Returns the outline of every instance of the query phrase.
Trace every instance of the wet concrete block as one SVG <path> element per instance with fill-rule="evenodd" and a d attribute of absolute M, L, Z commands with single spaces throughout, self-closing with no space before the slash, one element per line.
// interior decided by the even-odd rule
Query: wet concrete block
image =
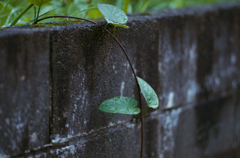
<path fill-rule="evenodd" d="M 192 157 L 196 158 L 211 157 L 217 158 L 218 157 L 226 158 L 224 157 L 237 157 L 240 142 L 238 141 L 239 133 L 237 135 L 234 131 L 239 123 L 239 119 L 234 117 L 236 106 L 233 96 L 227 96 L 222 98 L 217 98 L 203 102 L 194 106 L 187 107 L 183 107 L 172 111 L 168 111 L 163 114 L 161 136 L 162 134 L 162 142 L 161 153 L 163 157 L 168 158 L 178 157 L 179 158 Z"/>
<path fill-rule="evenodd" d="M 111 114 L 102 112 L 101 110 L 97 109 L 102 102 L 116 96 L 135 97 L 135 87 L 134 82 L 130 68 L 123 53 L 110 36 L 104 32 L 99 27 L 89 24 L 81 26 L 69 26 L 68 29 L 60 29 L 51 33 L 52 47 L 52 69 L 54 73 L 53 78 L 53 120 L 52 133 L 64 136 L 72 136 L 100 128 L 112 123 L 120 123 L 131 119 L 132 115 Z"/>
<path fill-rule="evenodd" d="M 161 133 L 161 119 L 160 115 L 155 113 L 156 114 L 152 115 L 144 120 L 144 144 L 143 157 L 148 158 L 159 158 L 161 153 L 160 154 L 161 142 L 161 135 L 158 134 Z"/>
<path fill-rule="evenodd" d="M 140 122 L 128 122 L 121 125 L 115 126 L 111 126 L 111 127 L 96 131 L 88 134 L 84 136 L 72 138 L 61 140 L 62 143 L 58 143 L 55 147 L 54 145 L 48 149 L 44 149 L 35 153 L 36 154 L 31 154 L 23 156 L 24 158 L 37 157 L 47 158 L 48 157 L 64 157 L 68 158 L 73 157 L 82 157 L 86 158 L 90 157 L 95 158 L 95 157 L 102 158 L 118 158 L 127 157 L 131 158 L 140 157 L 140 136 L 141 128 Z M 156 115 L 151 118 L 147 118 L 145 124 L 145 130 L 146 128 L 145 137 L 146 139 L 144 145 L 145 150 L 144 151 L 144 158 L 159 158 L 159 152 L 158 147 L 159 143 L 157 132 L 158 134 L 159 119 Z"/>
<path fill-rule="evenodd" d="M 234 142 L 233 147 L 234 147 L 238 149 L 240 149 L 240 84 L 239 84 L 236 89 L 234 95 L 234 116 L 233 114 L 234 118 L 234 133 L 233 131 L 234 137 Z M 237 158 L 240 157 L 240 150 L 237 151 L 239 152 L 236 152 Z"/>
<path fill-rule="evenodd" d="M 131 120 L 133 116 L 129 115 L 115 114 L 104 113 L 96 108 L 105 100 L 117 96 L 121 96 L 138 98 L 136 91 L 137 89 L 131 69 L 126 57 L 120 48 L 110 35 L 106 34 L 102 29 L 97 26 L 89 24 L 82 24 L 84 25 L 68 26 L 68 29 L 62 28 L 51 33 L 52 48 L 53 78 L 53 121 L 52 132 L 53 136 L 59 134 L 63 137 L 76 135 L 98 129 L 112 123 L 119 123 Z M 151 73 L 157 69 L 157 37 L 154 31 L 151 32 L 150 36 L 143 39 L 139 43 L 139 39 L 149 32 L 149 28 L 155 28 L 150 23 L 140 22 L 132 23 L 132 28 L 128 30 L 120 29 L 116 29 L 116 36 L 125 48 L 132 62 L 134 68 L 139 76 L 143 78 L 148 82 L 154 81 L 152 85 L 157 91 L 157 80 L 153 80 L 158 76 L 158 73 Z M 107 28 L 112 31 L 112 26 Z M 138 32 L 141 28 L 141 33 Z M 143 46 L 141 42 L 145 43 Z"/>
<path fill-rule="evenodd" d="M 122 43 L 129 55 L 138 76 L 141 77 L 149 83 L 158 94 L 160 101 L 160 105 L 162 109 L 193 103 L 231 92 L 234 87 L 239 82 L 239 54 L 240 50 L 237 44 L 239 41 L 239 19 L 238 9 L 228 8 L 201 13 L 200 11 L 199 15 L 190 11 L 181 11 L 176 15 L 170 15 L 164 18 L 155 16 L 142 16 L 130 18 L 128 23 L 130 29 L 117 28 L 116 32 L 116 36 Z M 128 116 L 103 113 L 96 108 L 105 100 L 115 96 L 124 96 L 133 97 L 137 99 L 135 82 L 130 68 L 125 56 L 120 48 L 114 40 L 99 27 L 91 24 L 82 24 L 81 26 L 75 25 L 54 29 L 51 34 L 52 53 L 53 89 L 53 117 L 52 134 L 59 134 L 63 136 L 71 136 L 103 127 L 113 122 L 115 123 L 129 120 L 133 117 Z M 112 26 L 103 26 L 112 31 Z"/>
<path fill-rule="evenodd" d="M 198 13 L 202 16 L 198 16 L 191 14 L 184 15 L 184 17 L 180 16 L 167 17 L 160 20 L 161 26 L 159 29 L 159 66 L 160 80 L 162 91 L 162 98 L 160 98 L 163 108 L 170 108 L 176 106 L 180 106 L 201 101 L 227 93 L 232 93 L 236 85 L 240 82 L 239 77 L 239 62 L 237 62 L 240 58 L 240 48 L 237 46 L 240 39 L 239 29 L 240 24 L 238 19 L 240 18 L 239 13 L 239 9 L 228 10 L 220 9 L 212 12 Z"/>
<path fill-rule="evenodd" d="M 125 157 L 140 157 L 140 130 L 139 125 L 135 127 L 133 124 L 129 124 L 128 123 L 129 127 L 117 127 L 117 129 L 108 129 L 108 131 L 101 133 L 94 137 L 85 140 L 81 140 L 74 143 L 76 146 L 76 151 L 74 155 L 76 157 L 90 157 L 109 158 L 114 157 L 118 158 Z M 58 153 L 57 156 L 59 155 Z"/>
<path fill-rule="evenodd" d="M 158 62 L 159 81 L 161 85 L 161 91 L 162 91 L 160 100 L 162 109 L 169 108 L 176 106 L 184 105 L 195 101 L 194 98 L 198 90 L 196 80 L 196 73 L 197 67 L 196 63 L 197 55 L 196 51 L 197 47 L 196 39 L 197 37 L 197 30 L 195 18 L 192 16 L 186 16 L 185 18 L 181 18 L 177 16 L 172 17 L 160 19 L 161 24 L 159 30 L 159 64 Z"/>
<path fill-rule="evenodd" d="M 47 31 L 43 32 L 39 31 L 20 30 L 13 30 L 9 32 L 0 32 L 0 70 L 1 74 L 0 81 L 0 118 L 1 122 L 0 127 L 0 157 L 15 155 L 30 149 L 37 148 L 49 142 L 49 113 L 50 101 L 49 90 L 49 35 Z"/>

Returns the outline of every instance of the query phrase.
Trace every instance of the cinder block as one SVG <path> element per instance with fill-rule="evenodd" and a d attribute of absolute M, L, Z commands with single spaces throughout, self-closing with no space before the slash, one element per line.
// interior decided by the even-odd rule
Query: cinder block
<path fill-rule="evenodd" d="M 159 29 L 159 69 L 162 92 L 161 105 L 162 103 L 163 108 L 171 108 L 175 106 L 181 106 L 201 101 L 229 93 L 233 93 L 235 86 L 240 82 L 239 77 L 240 76 L 239 69 L 240 66 L 238 61 L 240 57 L 239 55 L 240 49 L 238 45 L 240 38 L 239 30 L 240 26 L 239 20 L 239 9 L 235 8 L 236 9 L 221 9 L 206 13 L 199 12 L 200 16 L 197 16 L 193 14 L 185 15 L 184 17 L 176 16 L 160 19 L 161 26 Z"/>
<path fill-rule="evenodd" d="M 9 30 L 0 33 L 0 70 L 1 74 L 0 81 L 0 118 L 1 122 L 0 127 L 0 157 L 16 155 L 30 149 L 37 148 L 45 144 L 49 143 L 49 110 L 50 106 L 49 69 L 49 35 L 48 31 L 43 31 L 21 30 L 15 29 L 17 30 Z"/>
<path fill-rule="evenodd" d="M 234 136 L 234 140 L 233 147 L 237 149 L 240 149 L 240 84 L 239 84 L 236 89 L 234 95 L 234 116 L 233 114 L 234 118 L 234 133 L 233 131 Z M 239 158 L 240 156 L 240 150 L 235 151 L 236 155 L 235 157 Z"/>
<path fill-rule="evenodd" d="M 235 135 L 234 131 L 238 123 L 236 123 L 236 118 L 234 118 L 235 110 L 234 96 L 227 96 L 222 98 L 216 98 L 211 100 L 205 101 L 194 106 L 187 107 L 183 107 L 172 111 L 168 111 L 163 114 L 161 135 L 162 135 L 162 142 L 161 153 L 164 158 L 173 158 L 177 157 L 179 158 L 192 157 L 196 158 L 211 157 L 236 157 L 239 148 L 240 142 L 235 140 L 238 138 L 239 134 Z"/>
<path fill-rule="evenodd" d="M 136 92 L 137 88 L 135 82 L 132 72 L 126 57 L 121 49 L 111 37 L 99 27 L 91 24 L 84 24 L 80 26 L 79 25 L 69 26 L 56 30 L 51 33 L 52 48 L 53 78 L 53 121 L 52 132 L 53 136 L 58 134 L 62 137 L 71 137 L 107 126 L 110 124 L 118 124 L 130 120 L 134 117 L 130 115 L 114 114 L 105 113 L 97 109 L 100 104 L 105 100 L 117 96 L 133 97 L 138 100 L 138 96 Z M 153 72 L 157 67 L 157 37 L 150 36 L 143 39 L 143 37 L 152 26 L 139 20 L 139 29 L 143 30 L 142 33 L 138 34 L 137 26 L 133 25 L 132 29 L 127 30 L 119 29 L 116 30 L 116 36 L 122 43 L 128 53 L 133 65 L 140 77 L 145 78 L 153 78 L 149 81 L 153 81 L 158 74 Z M 141 42 L 147 44 L 142 46 Z M 151 55 L 146 55 L 148 51 Z M 158 83 L 156 78 L 154 83 Z M 156 90 L 158 86 L 153 86 Z M 151 34 L 156 35 L 153 31 Z M 151 50 L 147 50 L 150 46 Z M 148 62 L 154 60 L 156 62 Z M 155 67 L 151 64 L 155 63 Z M 142 38 L 139 43 L 139 38 Z M 111 30 L 112 28 L 107 28 Z M 140 69 L 146 67 L 142 70 Z"/>
<path fill-rule="evenodd" d="M 99 27 L 88 23 L 49 28 L 20 29 L 22 31 L 2 30 L 0 37 L 0 68 L 1 72 L 0 85 L 0 118 L 3 123 L 0 126 L 0 134 L 4 136 L 0 138 L 0 156 L 13 154 L 17 157 L 128 157 L 139 157 L 140 147 L 140 125 L 128 122 L 134 117 L 130 115 L 104 113 L 96 108 L 105 100 L 117 96 L 126 96 L 138 99 L 135 82 L 129 65 L 123 52 L 114 40 Z M 160 101 L 160 108 L 156 110 L 151 110 L 145 123 L 145 134 L 144 157 L 159 157 L 163 158 L 180 157 L 234 157 L 239 156 L 239 92 L 234 93 L 240 82 L 240 49 L 239 45 L 240 35 L 240 11 L 239 6 L 225 5 L 219 7 L 195 9 L 197 8 L 162 11 L 153 14 L 130 17 L 128 24 L 130 29 L 117 28 L 116 35 L 125 48 L 139 77 L 147 81 L 158 94 Z M 112 32 L 114 28 L 99 21 Z"/>
<path fill-rule="evenodd" d="M 54 157 L 64 157 L 68 158 L 75 157 L 91 158 L 89 157 L 96 158 L 121 158 L 125 157 L 130 158 L 140 157 L 140 146 L 141 136 L 140 134 L 141 130 L 141 126 L 140 122 L 135 123 L 129 122 L 121 125 L 100 130 L 96 132 L 91 133 L 81 137 L 77 137 L 68 139 L 65 139 L 65 142 L 56 144 L 47 149 L 44 149 L 35 153 L 30 153 L 23 158 L 35 158 L 42 157 L 40 158 Z M 159 158 L 159 136 L 158 138 L 159 116 L 152 116 L 151 118 L 147 118 L 145 122 L 145 134 L 144 153 L 143 158 Z"/>

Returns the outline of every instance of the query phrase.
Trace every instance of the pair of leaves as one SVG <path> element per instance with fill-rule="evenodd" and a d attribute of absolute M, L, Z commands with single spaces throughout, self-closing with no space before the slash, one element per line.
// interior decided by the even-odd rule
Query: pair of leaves
<path fill-rule="evenodd" d="M 99 107 L 99 109 L 105 112 L 112 113 L 132 114 L 138 114 L 140 113 L 140 109 L 138 108 L 134 108 L 136 107 L 138 103 L 135 99 L 126 97 L 114 97 L 103 102 Z M 150 85 L 142 79 L 138 77 L 137 76 L 139 86 L 140 86 L 141 91 L 147 103 L 147 106 L 156 109 L 159 105 L 159 101 L 157 95 Z"/>

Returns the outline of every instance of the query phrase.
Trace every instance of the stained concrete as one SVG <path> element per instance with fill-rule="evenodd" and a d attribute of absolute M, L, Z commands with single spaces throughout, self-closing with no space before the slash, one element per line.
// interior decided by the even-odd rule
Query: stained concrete
<path fill-rule="evenodd" d="M 18 30 L 7 33 L 3 32 L 0 33 L 0 70 L 1 74 L 0 81 L 0 118 L 1 122 L 0 127 L 0 157 L 22 153 L 28 150 L 40 147 L 49 143 L 50 138 L 49 131 L 49 117 L 50 99 L 49 92 L 50 88 L 49 81 L 49 34 L 47 31 L 43 32 L 39 31 L 16 31 Z"/>
<path fill-rule="evenodd" d="M 239 106 L 240 62 L 240 44 L 240 5 L 225 4 L 223 5 L 215 5 L 203 8 L 197 7 L 175 10 L 167 10 L 141 15 L 130 16 L 128 24 L 129 29 L 117 28 L 116 36 L 125 48 L 131 60 L 137 75 L 147 81 L 157 93 L 160 101 L 160 107 L 155 110 L 150 110 L 145 121 L 144 157 L 159 157 L 163 158 L 182 157 L 198 157 L 239 156 L 238 148 L 240 144 L 239 135 Z M 36 47 L 38 52 L 45 52 L 45 58 L 33 63 L 40 63 L 45 67 L 40 69 L 46 73 L 37 79 L 42 82 L 36 85 L 46 88 L 38 92 L 46 98 L 37 95 L 36 99 L 44 99 L 39 106 L 44 109 L 41 117 L 49 120 L 40 128 L 37 122 L 35 129 L 41 131 L 44 127 L 47 131 L 45 136 L 46 140 L 39 148 L 25 148 L 14 153 L 15 157 L 139 157 L 140 147 L 140 122 L 130 122 L 135 117 L 130 115 L 105 113 L 96 108 L 105 100 L 117 96 L 126 96 L 138 99 L 136 85 L 129 65 L 122 51 L 115 41 L 99 27 L 88 23 L 77 24 L 44 28 L 19 28 L 26 33 L 16 32 L 16 36 L 39 34 L 44 34 L 46 38 L 39 43 L 41 47 L 34 41 L 38 39 L 34 35 L 33 45 L 29 46 L 27 54 L 34 52 L 32 46 Z M 3 39 L 12 37 L 12 28 L 1 31 Z M 36 122 L 35 113 L 29 111 L 25 116 Z M 99 23 L 113 32 L 113 27 L 100 20 Z M 35 84 L 35 75 L 30 82 Z M 12 74 L 18 66 L 10 70 Z M 10 108 L 15 103 L 8 102 Z M 5 85 L 11 81 L 3 80 Z M 9 130 L 9 134 L 18 135 Z M 8 154 L 11 148 L 4 150 Z M 23 54 L 19 58 L 23 61 Z M 40 102 L 36 100 L 33 105 Z M 17 107 L 23 108 L 24 104 Z M 25 145 L 19 144 L 19 148 Z M 9 53 L 15 51 L 10 49 Z M 3 73 L 7 74 L 4 68 Z"/>

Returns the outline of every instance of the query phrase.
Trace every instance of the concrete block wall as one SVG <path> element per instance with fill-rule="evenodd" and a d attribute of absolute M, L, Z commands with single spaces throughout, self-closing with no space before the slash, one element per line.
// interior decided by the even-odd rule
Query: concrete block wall
<path fill-rule="evenodd" d="M 11 28 L 0 31 L 0 121 L 0 157 L 29 157 L 43 158 L 47 157 L 126 158 L 140 157 L 140 123 L 131 120 L 137 116 L 104 113 L 96 108 L 105 100 L 117 96 L 126 96 L 138 99 L 136 85 L 130 67 L 122 51 L 115 41 L 99 27 L 88 23 L 78 23 L 64 26 Z M 130 29 L 117 28 L 116 36 L 125 48 L 129 55 L 138 76 L 147 81 L 157 93 L 160 101 L 160 107 L 155 110 L 150 110 L 144 121 L 144 158 L 201 158 L 205 157 L 222 158 L 232 157 L 240 158 L 240 43 L 240 5 L 237 3 L 175 10 L 167 10 L 141 15 L 130 15 L 128 25 Z M 99 22 L 113 32 L 113 27 L 108 25 L 104 22 Z"/>
<path fill-rule="evenodd" d="M 25 151 L 43 146 L 49 142 L 49 119 L 50 97 L 49 93 L 50 89 L 49 79 L 50 75 L 49 66 L 49 34 L 47 31 L 43 32 L 39 31 L 14 31 L 8 32 L 2 31 L 0 37 L 0 70 L 1 74 L 0 81 L 0 118 L 1 122 L 0 127 L 0 157 L 4 157 L 6 155 L 16 155 Z"/>

